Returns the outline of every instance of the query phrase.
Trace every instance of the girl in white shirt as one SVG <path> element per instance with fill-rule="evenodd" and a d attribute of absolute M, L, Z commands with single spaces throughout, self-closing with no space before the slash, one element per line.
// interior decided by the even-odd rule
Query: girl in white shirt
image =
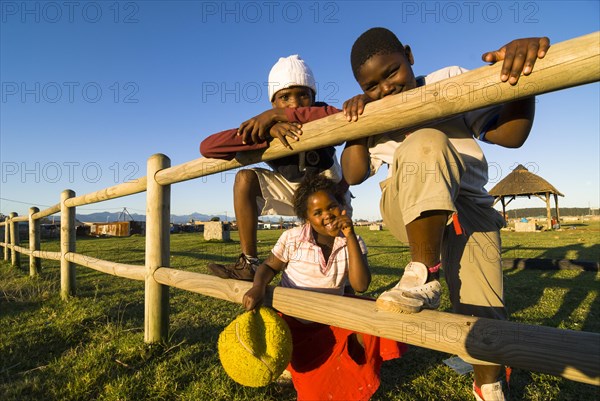
<path fill-rule="evenodd" d="M 294 196 L 294 207 L 296 215 L 304 221 L 304 225 L 288 230 L 282 234 L 266 261 L 259 266 L 254 277 L 253 287 L 244 294 L 243 305 L 249 311 L 262 305 L 267 287 L 276 274 L 282 272 L 280 286 L 341 295 L 348 285 L 356 292 L 367 291 L 371 278 L 366 256 L 367 251 L 363 240 L 355 234 L 352 222 L 344 209 L 343 199 L 334 182 L 322 176 L 309 176 L 301 183 Z M 332 326 L 297 319 L 282 314 L 292 333 L 293 349 L 291 362 L 287 369 L 291 374 L 299 401 L 312 400 L 342 400 L 367 401 L 376 392 L 380 384 L 380 368 L 383 361 L 400 357 L 406 349 L 405 344 Z"/>

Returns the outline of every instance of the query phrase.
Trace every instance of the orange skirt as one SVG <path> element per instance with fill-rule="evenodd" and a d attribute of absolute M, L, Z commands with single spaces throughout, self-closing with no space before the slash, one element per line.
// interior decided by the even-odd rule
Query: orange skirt
<path fill-rule="evenodd" d="M 363 346 L 359 344 L 353 331 L 317 323 L 305 324 L 291 317 L 280 314 L 287 322 L 291 330 L 293 341 L 292 359 L 287 369 L 291 372 L 293 383 L 298 395 L 298 401 L 332 400 L 343 401 L 367 401 L 376 392 L 380 384 L 380 369 L 383 361 L 399 358 L 408 349 L 406 344 L 362 333 Z"/>

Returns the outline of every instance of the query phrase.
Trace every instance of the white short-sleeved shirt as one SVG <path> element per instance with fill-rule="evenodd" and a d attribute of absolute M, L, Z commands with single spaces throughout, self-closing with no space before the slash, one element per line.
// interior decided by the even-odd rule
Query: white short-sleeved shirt
<path fill-rule="evenodd" d="M 488 181 L 488 164 L 481 148 L 474 138 L 478 138 L 497 119 L 500 106 L 493 106 L 465 113 L 437 123 L 428 124 L 427 126 L 444 132 L 463 159 L 466 167 L 466 171 L 460 182 L 460 194 L 472 198 L 478 205 L 492 205 L 493 199 L 484 188 Z M 392 165 L 395 151 L 402 143 L 407 133 L 415 130 L 409 129 L 374 136 L 369 138 L 368 143 L 371 165 L 371 172 L 372 176 L 384 164 Z M 452 80 L 442 81 L 463 73 L 468 70 L 456 66 L 442 69 L 417 79 L 423 80 L 425 85 L 439 83 L 440 87 L 434 89 L 439 92 L 444 93 L 444 84 L 452 88 L 456 87 Z M 391 176 L 390 169 L 387 177 Z"/>
<path fill-rule="evenodd" d="M 344 288 L 348 281 L 349 264 L 347 246 L 347 240 L 341 233 L 335 239 L 330 257 L 326 264 L 321 248 L 314 241 L 310 224 L 306 222 L 303 226 L 293 228 L 284 232 L 281 236 L 272 250 L 272 254 L 287 265 L 282 275 L 280 286 L 290 288 L 306 289 L 318 292 L 340 295 L 344 294 Z M 361 252 L 366 255 L 367 249 L 363 239 L 357 236 Z"/>

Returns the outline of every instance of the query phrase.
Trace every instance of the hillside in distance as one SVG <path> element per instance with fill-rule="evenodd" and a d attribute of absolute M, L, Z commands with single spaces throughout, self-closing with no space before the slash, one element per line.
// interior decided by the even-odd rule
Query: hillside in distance
<path fill-rule="evenodd" d="M 146 215 L 135 213 L 111 212 L 99 212 L 88 214 L 77 214 L 76 219 L 81 222 L 104 222 L 127 221 L 146 221 Z M 191 214 L 181 215 L 171 215 L 171 223 L 178 224 L 184 224 L 193 221 L 209 221 L 216 216 L 222 221 L 234 221 L 236 216 L 220 214 L 212 215 L 195 212 Z M 538 207 L 536 208 L 524 208 L 507 210 L 508 218 L 537 217 L 546 217 L 546 207 Z M 600 214 L 598 209 L 592 209 L 585 207 L 566 207 L 560 209 L 560 217 L 596 215 Z M 260 216 L 259 219 L 264 222 L 279 222 L 281 218 L 278 216 Z M 49 216 L 46 220 L 60 222 L 60 215 Z M 285 216 L 284 221 L 293 220 L 296 218 Z M 556 213 L 553 206 L 551 212 L 553 216 Z"/>

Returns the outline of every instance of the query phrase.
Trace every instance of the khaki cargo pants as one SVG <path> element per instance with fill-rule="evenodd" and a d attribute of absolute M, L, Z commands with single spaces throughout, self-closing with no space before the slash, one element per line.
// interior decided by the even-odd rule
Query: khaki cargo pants
<path fill-rule="evenodd" d="M 433 129 L 422 129 L 410 134 L 396 150 L 391 177 L 381 183 L 382 195 L 380 205 L 383 220 L 394 236 L 404 243 L 408 243 L 405 224 L 414 220 L 427 210 L 446 210 L 451 215 L 456 211 L 463 233 L 458 236 L 450 218 L 443 237 L 441 258 L 442 266 L 449 289 L 451 302 L 455 313 L 498 319 L 507 319 L 503 298 L 503 283 L 500 250 L 501 246 L 499 229 L 503 226 L 504 222 L 500 214 L 490 206 L 482 207 L 460 192 L 460 178 L 467 173 L 462 158 L 443 132 Z"/>

